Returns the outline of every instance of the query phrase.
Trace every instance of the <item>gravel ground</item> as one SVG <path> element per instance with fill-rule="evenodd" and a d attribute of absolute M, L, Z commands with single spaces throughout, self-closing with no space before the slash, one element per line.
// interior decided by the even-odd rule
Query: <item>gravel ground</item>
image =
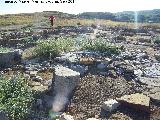
<path fill-rule="evenodd" d="M 95 75 L 86 75 L 88 76 L 82 78 L 76 90 L 72 100 L 71 99 L 71 104 L 69 108 L 68 107 L 68 112 L 70 112 L 74 116 L 76 120 L 85 120 L 90 117 L 95 117 L 95 115 L 100 117 L 100 116 L 105 120 L 105 119 L 114 120 L 147 120 L 147 116 L 142 113 L 137 114 L 137 112 L 129 110 L 130 109 L 124 108 L 119 108 L 118 112 L 115 113 L 111 115 L 107 115 L 108 117 L 105 116 L 101 110 L 101 106 L 103 102 L 108 100 L 109 99 L 123 96 L 124 95 L 135 93 L 139 93 L 143 92 L 146 88 L 146 87 L 134 82 L 130 81 L 126 81 L 124 78 L 120 77 L 114 78 L 106 77 Z M 135 118 L 139 118 L 140 119 L 135 119 Z"/>

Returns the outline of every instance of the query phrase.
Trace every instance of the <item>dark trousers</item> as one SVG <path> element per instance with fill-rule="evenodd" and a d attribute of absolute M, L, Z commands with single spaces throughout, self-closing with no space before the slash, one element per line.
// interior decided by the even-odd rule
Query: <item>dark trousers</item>
<path fill-rule="evenodd" d="M 53 20 L 50 20 L 51 24 L 52 27 L 53 25 Z"/>

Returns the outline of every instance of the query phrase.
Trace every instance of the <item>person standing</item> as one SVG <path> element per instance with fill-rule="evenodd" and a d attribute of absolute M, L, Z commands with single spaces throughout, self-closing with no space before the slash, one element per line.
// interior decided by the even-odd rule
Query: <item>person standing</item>
<path fill-rule="evenodd" d="M 49 19 L 52 27 L 53 27 L 55 19 L 55 16 L 49 16 Z"/>

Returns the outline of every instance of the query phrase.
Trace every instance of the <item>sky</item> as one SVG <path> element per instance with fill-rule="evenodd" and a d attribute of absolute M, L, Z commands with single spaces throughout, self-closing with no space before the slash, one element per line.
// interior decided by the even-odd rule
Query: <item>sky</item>
<path fill-rule="evenodd" d="M 19 2 L 17 3 L 5 3 L 5 0 L 0 0 L 0 14 L 6 14 L 25 13 L 39 12 L 46 11 L 58 11 L 67 13 L 76 14 L 84 12 L 111 12 L 116 13 L 114 12 L 130 11 L 149 10 L 156 9 L 160 9 L 160 0 L 74 0 L 74 3 L 35 3 L 31 0 L 28 0 L 31 2 L 29 3 L 20 3 L 19 0 L 13 0 Z M 48 0 L 37 0 L 40 1 L 50 1 Z M 49 0 L 54 2 L 56 0 Z"/>

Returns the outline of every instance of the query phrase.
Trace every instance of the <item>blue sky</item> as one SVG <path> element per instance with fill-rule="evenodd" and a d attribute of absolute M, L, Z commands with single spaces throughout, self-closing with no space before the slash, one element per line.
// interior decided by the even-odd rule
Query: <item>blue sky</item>
<path fill-rule="evenodd" d="M 9 14 L 18 13 L 29 13 L 33 12 L 50 11 L 59 11 L 63 12 L 76 14 L 84 12 L 111 12 L 130 11 L 147 10 L 156 9 L 160 9 L 160 0 L 75 0 L 75 3 L 70 4 L 72 3 L 59 4 L 51 3 L 53 4 L 45 3 L 41 4 L 41 3 L 38 4 L 34 3 L 30 0 L 32 2 L 30 3 L 29 4 L 27 3 L 23 4 L 19 2 L 14 4 L 12 3 L 9 4 L 5 3 L 5 0 L 0 0 L 0 14 L 6 14 L 11 13 Z M 42 0 L 45 1 L 49 1 L 47 0 Z M 15 0 L 18 1 L 20 0 Z M 53 1 L 55 0 L 50 0 Z"/>

